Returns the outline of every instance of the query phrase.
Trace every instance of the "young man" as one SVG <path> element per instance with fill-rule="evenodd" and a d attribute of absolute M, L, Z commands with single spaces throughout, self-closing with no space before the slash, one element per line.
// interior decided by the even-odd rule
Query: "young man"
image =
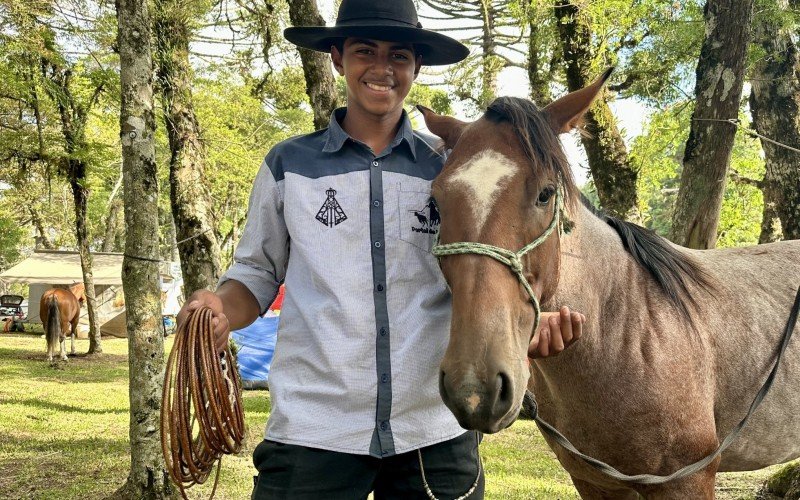
<path fill-rule="evenodd" d="M 460 42 L 421 28 L 412 0 L 342 0 L 335 27 L 298 27 L 285 30 L 286 39 L 302 47 L 330 53 L 336 70 L 347 79 L 347 107 L 335 111 L 327 129 L 285 141 L 270 150 L 254 183 L 244 234 L 235 253 L 235 263 L 223 277 L 216 294 L 199 290 L 188 300 L 182 315 L 204 304 L 214 309 L 218 341 L 224 346 L 229 330 L 245 327 L 269 306 L 281 282 L 287 283 L 280 329 L 270 376 L 272 409 L 264 441 L 255 449 L 254 461 L 259 473 L 252 498 L 331 499 L 360 499 L 375 491 L 375 498 L 483 497 L 483 475 L 478 455 L 479 435 L 464 431 L 441 401 L 438 390 L 438 370 L 449 336 L 450 296 L 431 250 L 439 215 L 430 197 L 430 184 L 445 161 L 428 140 L 413 131 L 402 105 L 422 64 L 444 65 L 462 60 L 469 52 Z M 582 316 L 568 311 L 553 314 L 532 342 L 531 356 L 558 352 L 580 335 Z"/>

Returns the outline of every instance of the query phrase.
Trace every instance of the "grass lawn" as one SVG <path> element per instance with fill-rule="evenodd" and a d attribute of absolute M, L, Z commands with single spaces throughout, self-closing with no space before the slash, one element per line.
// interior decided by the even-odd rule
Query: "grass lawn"
<path fill-rule="evenodd" d="M 51 368 L 45 360 L 45 341 L 37 334 L 0 334 L 0 498 L 92 499 L 108 496 L 124 482 L 129 466 L 127 340 L 103 339 L 104 353 L 90 358 L 78 354 L 60 369 Z M 572 499 L 578 497 L 566 473 L 562 470 L 531 421 L 518 421 L 509 429 L 497 435 L 486 436 L 481 447 L 487 476 L 487 498 L 532 499 Z M 269 413 L 269 393 L 265 391 L 246 391 L 243 398 L 249 434 L 246 449 L 240 456 L 224 458 L 217 498 L 248 499 L 252 486 L 251 451 L 262 438 L 263 428 Z M 765 470 L 752 473 L 722 474 L 718 476 L 717 499 L 754 499 L 754 492 L 771 471 Z M 211 484 L 190 489 L 190 498 L 208 498 Z M 88 341 L 76 341 L 78 353 L 87 352 Z"/>

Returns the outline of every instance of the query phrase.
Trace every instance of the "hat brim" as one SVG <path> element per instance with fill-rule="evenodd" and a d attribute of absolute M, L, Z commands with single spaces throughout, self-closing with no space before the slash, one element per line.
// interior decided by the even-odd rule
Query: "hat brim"
<path fill-rule="evenodd" d="M 331 48 L 338 41 L 348 37 L 361 37 L 375 40 L 412 43 L 422 57 L 422 65 L 446 65 L 458 62 L 466 58 L 469 53 L 469 49 L 456 40 L 438 33 L 420 28 L 402 26 L 384 25 L 360 26 L 308 27 L 291 27 L 284 30 L 284 35 L 287 40 L 300 47 L 317 51 L 329 53 Z"/>

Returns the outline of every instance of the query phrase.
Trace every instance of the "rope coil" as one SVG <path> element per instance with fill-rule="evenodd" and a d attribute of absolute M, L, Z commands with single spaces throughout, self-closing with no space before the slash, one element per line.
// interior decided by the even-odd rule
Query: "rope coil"
<path fill-rule="evenodd" d="M 166 367 L 161 410 L 161 445 L 167 469 L 174 483 L 178 485 L 183 498 L 187 498 L 185 489 L 197 484 L 204 484 L 217 462 L 217 470 L 211 495 L 213 499 L 219 478 L 222 455 L 240 452 L 244 435 L 244 415 L 241 402 L 241 386 L 234 358 L 228 346 L 223 353 L 219 353 L 215 345 L 212 310 L 203 306 L 189 315 L 186 321 L 180 325 Z"/>

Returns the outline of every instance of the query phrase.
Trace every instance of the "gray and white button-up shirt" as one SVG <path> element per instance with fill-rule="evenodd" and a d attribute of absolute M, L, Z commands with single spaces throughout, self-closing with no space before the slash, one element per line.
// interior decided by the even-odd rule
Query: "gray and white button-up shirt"
<path fill-rule="evenodd" d="M 430 196 L 430 184 L 443 166 L 443 157 L 430 146 L 431 141 L 414 132 L 406 115 L 393 142 L 377 156 L 365 145 L 349 137 L 339 124 L 346 112 L 344 108 L 335 111 L 327 129 L 281 142 L 269 152 L 256 178 L 250 200 L 247 223 L 234 258 L 235 262 L 221 280 L 235 279 L 249 288 L 265 311 L 283 280 L 286 290 L 270 379 L 272 410 L 265 437 L 275 441 L 349 453 L 387 457 L 456 437 L 464 432 L 438 394 L 438 369 L 448 341 L 450 318 L 450 295 L 430 249 L 439 223 L 439 214 Z"/>

